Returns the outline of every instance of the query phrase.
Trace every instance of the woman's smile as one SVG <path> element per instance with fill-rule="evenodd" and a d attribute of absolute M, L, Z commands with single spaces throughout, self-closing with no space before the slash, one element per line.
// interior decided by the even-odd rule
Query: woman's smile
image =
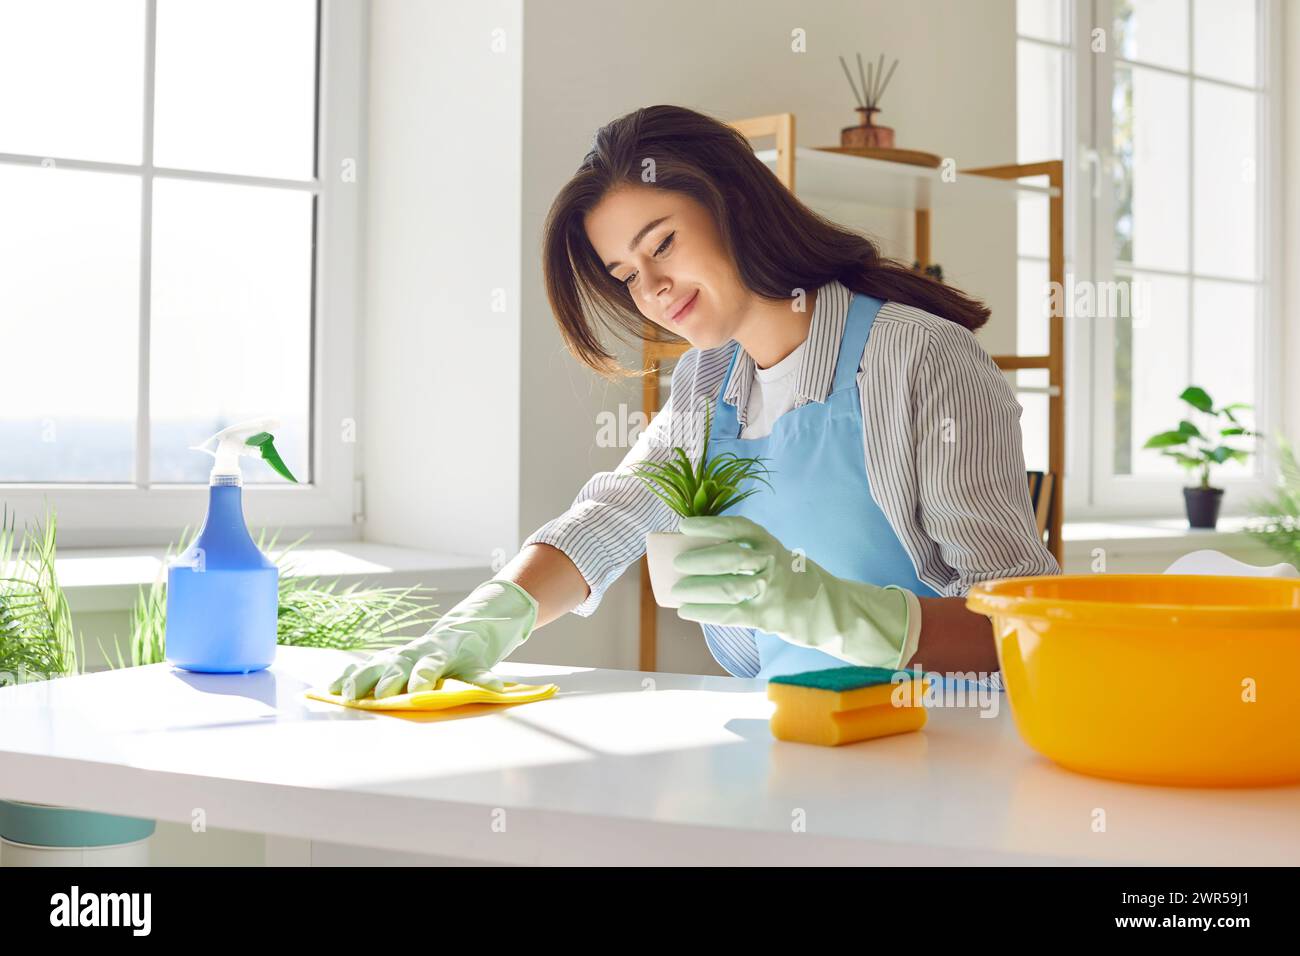
<path fill-rule="evenodd" d="M 671 306 L 666 314 L 668 321 L 676 324 L 680 324 L 689 316 L 693 309 L 697 299 L 699 290 L 697 289 L 687 297 L 685 301 Z"/>

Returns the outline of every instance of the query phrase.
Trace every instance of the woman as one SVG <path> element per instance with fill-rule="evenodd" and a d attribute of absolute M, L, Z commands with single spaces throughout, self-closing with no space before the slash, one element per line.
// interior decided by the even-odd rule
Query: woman
<path fill-rule="evenodd" d="M 331 689 L 352 699 L 426 689 L 445 675 L 499 689 L 489 670 L 539 628 L 567 611 L 590 616 L 610 584 L 644 553 L 646 532 L 676 530 L 717 541 L 679 556 L 681 617 L 700 622 L 714 657 L 733 675 L 766 677 L 848 664 L 989 673 L 998 669 L 989 619 L 966 609 L 963 594 L 979 579 L 1060 573 L 1034 524 L 1023 458 L 1019 402 L 972 333 L 988 320 L 988 309 L 957 291 L 881 257 L 873 243 L 812 213 L 784 188 L 737 131 L 700 113 L 668 105 L 636 110 L 598 130 L 592 149 L 552 205 L 543 240 L 547 294 L 568 347 L 583 364 L 608 377 L 637 373 L 621 367 L 600 340 L 603 329 L 635 342 L 650 328 L 657 340 L 685 339 L 692 346 L 675 365 L 669 399 L 616 470 L 592 476 L 568 511 L 533 532 L 514 559 L 440 619 L 425 637 L 349 665 Z M 630 465 L 684 447 L 698 461 L 710 412 L 709 454 L 729 450 L 766 459 L 770 485 L 719 517 L 679 519 L 630 472 Z"/>

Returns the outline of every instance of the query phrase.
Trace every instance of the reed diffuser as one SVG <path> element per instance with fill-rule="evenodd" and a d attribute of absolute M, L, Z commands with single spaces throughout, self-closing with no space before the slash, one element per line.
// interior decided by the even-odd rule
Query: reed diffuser
<path fill-rule="evenodd" d="M 841 132 L 841 147 L 857 148 L 894 149 L 894 130 L 890 127 L 879 125 L 875 122 L 876 114 L 880 112 L 879 103 L 891 80 L 899 61 L 895 59 L 886 72 L 883 53 L 876 64 L 868 63 L 864 72 L 862 54 L 856 54 L 858 73 L 858 83 L 854 78 L 843 56 L 838 57 L 858 105 L 856 109 L 860 118 L 858 125 L 843 128 Z"/>

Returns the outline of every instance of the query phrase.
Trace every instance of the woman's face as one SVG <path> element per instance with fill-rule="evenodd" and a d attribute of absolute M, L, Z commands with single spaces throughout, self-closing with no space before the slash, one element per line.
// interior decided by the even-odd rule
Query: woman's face
<path fill-rule="evenodd" d="M 616 281 L 623 282 L 640 312 L 648 319 L 686 339 L 692 346 L 702 349 L 713 348 L 730 340 L 754 297 L 743 284 L 712 217 L 704 206 L 684 194 L 645 185 L 625 184 L 610 190 L 585 218 L 584 225 L 589 241 Z"/>

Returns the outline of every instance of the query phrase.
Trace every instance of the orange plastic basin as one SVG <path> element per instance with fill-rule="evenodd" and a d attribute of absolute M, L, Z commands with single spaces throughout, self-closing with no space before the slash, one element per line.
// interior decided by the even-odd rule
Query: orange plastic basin
<path fill-rule="evenodd" d="M 1255 786 L 1300 782 L 1300 580 L 1200 575 L 1083 574 L 1001 579 L 973 585 L 966 596 L 968 608 L 991 617 L 1003 679 L 1017 729 L 1031 747 L 1060 765 L 1086 774 L 1144 783 L 1190 786 Z"/>

